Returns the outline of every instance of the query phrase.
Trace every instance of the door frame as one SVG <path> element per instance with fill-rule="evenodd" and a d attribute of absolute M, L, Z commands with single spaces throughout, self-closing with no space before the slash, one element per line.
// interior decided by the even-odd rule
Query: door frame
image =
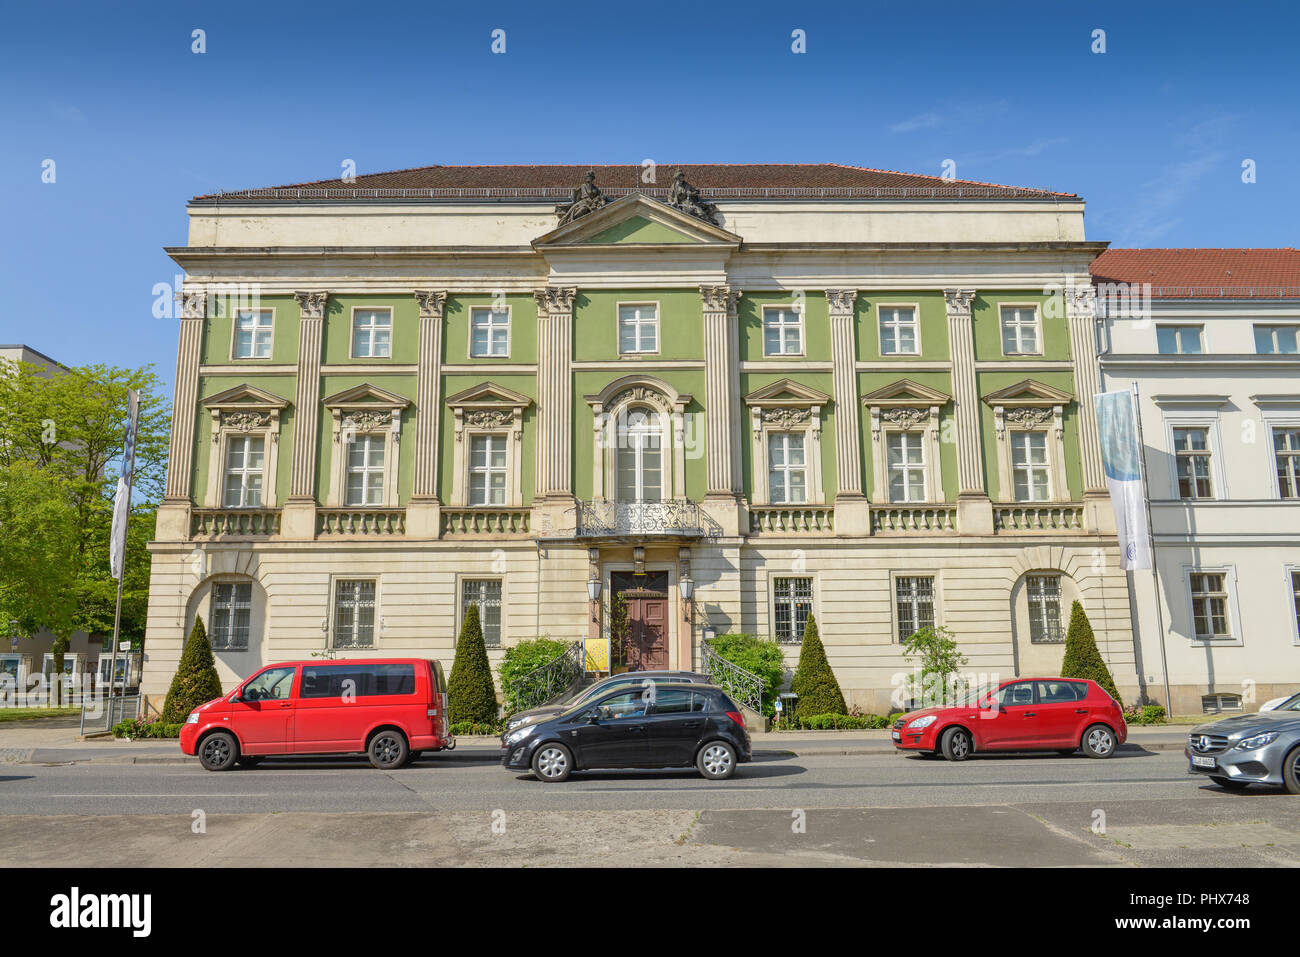
<path fill-rule="evenodd" d="M 667 670 L 690 670 L 680 668 L 678 647 L 679 621 L 682 614 L 680 594 L 677 584 L 678 571 L 676 562 L 647 562 L 643 564 L 645 572 L 668 572 L 667 626 L 665 638 L 668 644 L 668 655 Z M 607 597 L 601 602 L 601 637 L 609 638 L 609 618 L 613 596 L 612 583 L 613 572 L 633 572 L 637 569 L 634 562 L 601 561 L 602 594 Z"/>

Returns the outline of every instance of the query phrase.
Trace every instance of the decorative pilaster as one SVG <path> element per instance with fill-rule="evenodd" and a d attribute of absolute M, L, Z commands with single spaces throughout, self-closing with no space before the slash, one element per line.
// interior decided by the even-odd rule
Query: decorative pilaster
<path fill-rule="evenodd" d="M 1114 512 L 1110 505 L 1101 453 L 1094 398 L 1099 388 L 1098 375 L 1099 368 L 1096 329 L 1097 309 L 1096 290 L 1086 276 L 1082 283 L 1070 282 L 1065 287 L 1067 319 L 1069 327 L 1077 404 L 1077 419 L 1081 458 L 1084 510 L 1084 526 L 1086 530 L 1108 534 L 1115 533 Z"/>
<path fill-rule="evenodd" d="M 533 291 L 538 307 L 538 422 L 536 499 L 543 500 L 553 498 L 572 501 L 572 377 L 571 373 L 573 306 L 577 291 L 575 287 L 548 287 Z"/>
<path fill-rule="evenodd" d="M 299 353 L 297 366 L 290 490 L 282 515 L 281 536 L 290 539 L 310 539 L 315 535 L 315 488 L 319 425 L 321 352 L 323 336 L 323 322 L 328 300 L 328 291 L 298 291 L 293 294 L 300 307 Z"/>
<path fill-rule="evenodd" d="M 441 346 L 445 303 L 448 295 L 446 291 L 416 290 L 415 295 L 419 305 L 419 345 L 418 358 L 415 461 L 412 499 L 437 501 L 438 449 L 440 411 L 440 378 Z"/>
<path fill-rule="evenodd" d="M 718 285 L 700 287 L 704 335 L 704 354 L 706 365 L 706 468 L 708 497 L 737 501 L 741 493 L 735 461 L 737 456 L 739 431 L 738 398 L 738 381 L 732 324 L 740 291 Z M 733 389 L 733 378 L 737 380 Z"/>
<path fill-rule="evenodd" d="M 194 432 L 197 409 L 197 396 L 203 334 L 207 310 L 207 292 L 200 290 L 178 292 L 177 299 L 181 306 L 181 314 L 167 475 L 164 501 L 160 504 L 156 533 L 157 540 L 183 540 L 189 537 L 189 513 L 193 467 Z M 209 462 L 209 469 L 220 468 L 219 463 Z"/>
<path fill-rule="evenodd" d="M 981 412 L 976 378 L 973 336 L 972 305 L 976 292 L 970 289 L 944 289 L 948 322 L 958 469 L 958 513 L 959 531 L 966 534 L 991 534 L 993 530 L 992 509 L 985 485 L 981 452 Z"/>
<path fill-rule="evenodd" d="M 837 535 L 868 535 L 870 530 L 869 509 L 863 490 L 861 459 L 861 437 L 856 365 L 855 322 L 856 289 L 826 289 L 825 294 L 828 302 L 833 373 L 837 490 L 835 500 L 835 527 Z"/>

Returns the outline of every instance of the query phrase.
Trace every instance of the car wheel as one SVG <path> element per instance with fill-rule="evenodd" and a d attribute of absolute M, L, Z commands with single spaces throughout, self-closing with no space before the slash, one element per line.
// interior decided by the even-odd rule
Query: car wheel
<path fill-rule="evenodd" d="M 1084 732 L 1081 743 L 1084 754 L 1092 758 L 1108 758 L 1112 756 L 1116 747 L 1116 740 L 1114 731 L 1107 725 L 1092 725 Z"/>
<path fill-rule="evenodd" d="M 1211 781 L 1226 790 L 1235 791 L 1243 791 L 1249 784 L 1249 782 L 1218 776 L 1212 776 Z"/>
<path fill-rule="evenodd" d="M 943 756 L 950 761 L 961 761 L 966 759 L 973 750 L 973 744 L 969 732 L 959 727 L 952 727 L 944 731 L 941 740 L 941 748 Z"/>
<path fill-rule="evenodd" d="M 409 752 L 407 741 L 402 733 L 393 729 L 382 729 L 373 736 L 367 748 L 367 753 L 372 766 L 381 770 L 389 770 L 399 768 L 406 762 Z"/>
<path fill-rule="evenodd" d="M 567 780 L 573 770 L 573 760 L 570 751 L 563 745 L 556 743 L 548 743 L 538 748 L 532 759 L 532 769 L 535 776 L 544 783 L 559 783 Z"/>
<path fill-rule="evenodd" d="M 1300 795 L 1300 745 L 1290 751 L 1283 760 L 1282 769 L 1282 779 L 1286 790 L 1291 794 Z"/>
<path fill-rule="evenodd" d="M 734 749 L 724 741 L 711 741 L 701 748 L 697 755 L 696 766 L 701 775 L 710 780 L 722 780 L 730 777 L 735 770 L 736 762 L 736 757 Z"/>
<path fill-rule="evenodd" d="M 238 745 L 233 735 L 227 732 L 216 732 L 207 737 L 200 743 L 198 753 L 202 767 L 210 771 L 225 771 L 233 767 L 239 756 Z"/>
<path fill-rule="evenodd" d="M 251 768 L 256 766 L 262 762 L 264 756 L 244 756 L 242 755 L 237 758 L 236 763 L 239 767 Z"/>

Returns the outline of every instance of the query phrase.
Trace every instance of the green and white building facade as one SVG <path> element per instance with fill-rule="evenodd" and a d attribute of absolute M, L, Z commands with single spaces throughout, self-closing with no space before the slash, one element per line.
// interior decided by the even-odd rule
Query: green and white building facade
<path fill-rule="evenodd" d="M 204 619 L 227 685 L 267 662 L 315 655 L 440 657 L 449 668 L 465 607 L 479 604 L 492 654 L 538 634 L 586 642 L 589 669 L 698 666 L 707 636 L 739 630 L 782 640 L 794 665 L 806 615 L 812 612 L 849 704 L 882 713 L 903 671 L 901 640 L 928 623 L 953 629 L 976 674 L 1058 673 L 1071 601 L 1080 599 L 1125 698 L 1137 691 L 1128 589 L 1119 563 L 1091 405 L 1098 379 L 1095 308 L 1088 265 L 1106 245 L 1084 239 L 1084 202 L 1076 196 L 837 166 L 684 166 L 687 200 L 663 168 L 596 166 L 594 193 L 577 191 L 588 167 L 437 167 L 192 200 L 188 245 L 167 250 L 185 271 L 170 468 L 154 553 L 143 692 L 160 704 L 195 615 Z M 607 639 L 612 594 L 626 600 L 634 635 L 612 663 Z"/>

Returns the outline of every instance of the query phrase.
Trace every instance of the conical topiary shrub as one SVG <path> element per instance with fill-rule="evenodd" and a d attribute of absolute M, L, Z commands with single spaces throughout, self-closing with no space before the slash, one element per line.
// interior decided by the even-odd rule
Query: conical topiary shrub
<path fill-rule="evenodd" d="M 792 691 L 798 695 L 795 706 L 794 717 L 800 719 L 821 714 L 844 714 L 847 710 L 840 686 L 829 664 L 813 615 L 809 614 L 805 625 L 799 662 L 792 683 Z"/>
<path fill-rule="evenodd" d="M 166 697 L 160 720 L 164 723 L 183 723 L 194 708 L 221 695 L 222 691 L 211 648 L 202 620 L 196 616 L 194 626 L 185 644 L 179 664 Z"/>
<path fill-rule="evenodd" d="M 448 683 L 448 710 L 450 723 L 468 722 L 485 723 L 496 719 L 498 712 L 495 688 L 481 627 L 478 606 L 471 604 L 466 610 Z"/>
<path fill-rule="evenodd" d="M 1118 702 L 1122 703 L 1111 674 L 1098 649 L 1089 620 L 1080 602 L 1076 600 L 1073 604 L 1066 639 L 1066 644 L 1061 676 L 1065 678 L 1082 678 L 1094 680 Z"/>

